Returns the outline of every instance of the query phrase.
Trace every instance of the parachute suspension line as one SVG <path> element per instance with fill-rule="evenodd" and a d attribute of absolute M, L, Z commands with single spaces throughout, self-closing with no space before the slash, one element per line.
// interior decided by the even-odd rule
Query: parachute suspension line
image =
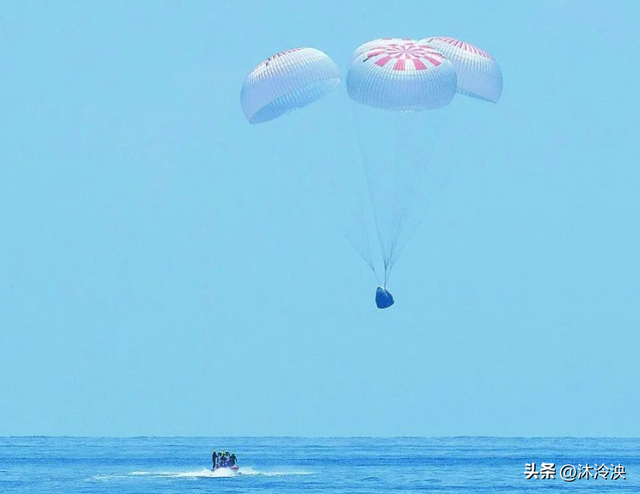
<path fill-rule="evenodd" d="M 396 161 L 393 162 L 393 171 L 396 193 L 394 194 L 393 215 L 393 238 L 397 240 L 390 246 L 388 255 L 389 259 L 389 275 L 397 259 L 395 254 L 398 243 L 400 241 L 403 228 L 404 218 L 407 211 L 406 202 L 408 198 L 406 192 L 401 195 L 397 192 L 404 187 L 400 186 L 405 183 L 405 177 L 402 172 L 400 164 Z"/>
<path fill-rule="evenodd" d="M 411 205 L 415 197 L 424 173 L 424 166 L 419 165 L 417 170 L 411 165 L 407 166 L 401 162 L 401 156 L 394 154 L 383 159 L 379 156 L 375 156 L 375 152 L 371 147 L 372 143 L 364 133 L 362 121 L 356 124 L 358 144 L 363 159 L 362 163 L 364 170 L 371 205 L 384 269 L 384 286 L 388 282 L 391 272 L 408 240 L 415 231 L 414 225 L 410 224 L 409 217 L 413 209 Z M 353 116 L 356 121 L 364 118 L 357 103 L 353 103 L 352 108 Z M 403 117 L 400 126 L 408 126 L 411 121 Z"/>
<path fill-rule="evenodd" d="M 393 244 L 389 256 L 389 272 L 394 267 L 403 251 L 417 230 L 423 219 L 423 212 L 416 211 L 417 207 L 416 202 L 420 195 L 419 190 L 423 183 L 429 159 L 425 157 L 424 163 L 418 163 L 418 169 L 414 176 L 410 178 L 410 182 L 407 181 L 405 176 L 400 177 L 400 183 L 410 183 L 411 187 L 402 195 L 395 198 L 400 200 L 397 206 L 396 215 L 397 222 L 394 226 L 394 231 L 397 242 Z"/>
<path fill-rule="evenodd" d="M 378 281 L 379 281 L 379 277 L 375 267 L 369 234 L 367 227 L 367 224 L 363 208 L 362 202 L 358 200 L 357 205 L 358 203 L 356 218 L 362 228 L 366 240 L 366 244 L 363 251 L 356 246 L 353 241 L 350 240 L 355 250 L 359 253 L 361 257 L 370 268 Z"/>
<path fill-rule="evenodd" d="M 371 264 L 369 264 L 375 277 L 377 282 L 379 286 L 381 282 L 380 280 L 380 277 L 377 271 L 376 271 L 374 266 L 373 263 Z"/>
<path fill-rule="evenodd" d="M 259 63 L 246 77 L 241 90 L 240 96 L 242 111 L 250 124 L 261 124 L 278 118 L 290 112 L 310 105 L 331 93 L 341 81 L 340 71 L 335 63 L 324 53 L 314 48 L 293 48 L 275 54 Z M 379 277 L 373 255 L 367 220 L 362 207 L 362 193 L 355 197 L 357 205 L 354 211 L 350 202 L 346 208 L 341 208 L 344 217 L 354 218 L 362 227 L 364 237 L 358 236 L 358 232 L 346 225 L 338 215 L 331 215 L 331 211 L 324 207 L 320 197 L 304 179 L 299 165 L 297 171 L 302 183 L 327 216 L 333 216 L 339 226 L 340 231 L 372 270 L 378 281 Z"/>
<path fill-rule="evenodd" d="M 415 228 L 409 232 L 407 238 L 402 239 L 403 232 L 405 232 L 406 222 L 411 213 L 411 209 L 408 203 L 407 197 L 403 197 L 404 202 L 399 209 L 399 213 L 397 215 L 398 224 L 396 225 L 397 230 L 395 235 L 398 240 L 391 248 L 389 255 L 389 273 L 399 259 L 401 253 L 415 232 Z M 417 182 L 421 181 L 418 177 Z M 412 197 L 408 198 L 408 199 L 412 199 Z"/>
<path fill-rule="evenodd" d="M 350 233 L 349 229 L 343 224 L 337 226 L 337 230 L 371 269 L 376 277 L 378 277 L 375 267 L 371 250 L 371 245 L 368 233 L 366 231 L 366 226 L 363 213 L 360 208 L 353 218 L 360 223 L 365 233 L 366 242 L 362 245 L 358 245 L 358 243 Z M 310 169 L 306 168 L 298 162 L 298 166 L 293 168 L 300 184 L 306 191 L 308 196 L 312 198 L 316 203 L 320 213 L 324 212 L 327 216 L 335 220 L 336 216 L 331 214 L 326 210 L 326 206 L 318 193 L 313 188 L 305 177 L 310 174 Z"/>
<path fill-rule="evenodd" d="M 365 230 L 366 244 L 363 248 L 359 248 L 356 244 L 354 240 L 347 234 L 346 230 L 339 229 L 345 238 L 347 239 L 354 249 L 369 267 L 378 279 L 378 276 L 373 259 L 369 237 L 366 231 L 366 223 L 362 217 L 357 219 L 361 220 L 360 221 L 363 229 Z"/>
<path fill-rule="evenodd" d="M 396 192 L 393 199 L 393 211 L 392 233 L 391 237 L 396 240 L 389 245 L 388 252 L 385 253 L 386 266 L 386 280 L 390 277 L 391 271 L 397 262 L 401 250 L 406 241 L 403 242 L 402 235 L 405 228 L 407 218 L 410 213 L 410 209 L 409 205 L 414 195 L 411 190 L 405 190 L 404 185 L 408 184 L 407 170 L 404 170 L 396 160 L 391 163 L 391 169 L 393 173 L 393 179 L 396 185 L 395 188 Z M 411 177 L 411 180 L 416 180 L 418 177 Z M 401 189 L 403 193 L 398 193 Z M 413 187 L 417 186 L 414 182 Z"/>
<path fill-rule="evenodd" d="M 364 43 L 353 53 L 347 76 L 347 92 L 353 103 L 352 107 L 355 121 L 365 117 L 359 110 L 367 107 L 366 119 L 356 123 L 358 142 L 362 157 L 384 269 L 384 285 L 385 289 L 392 270 L 408 240 L 415 231 L 413 201 L 419 193 L 419 183 L 425 167 L 424 157 L 429 155 L 432 133 L 425 134 L 415 118 L 425 110 L 434 110 L 449 104 L 456 93 L 457 75 L 453 65 L 442 53 L 423 42 L 409 39 L 385 38 Z M 364 123 L 369 127 L 368 131 L 363 130 Z"/>
<path fill-rule="evenodd" d="M 413 228 L 409 233 L 406 239 L 396 248 L 394 248 L 394 254 L 392 262 L 392 266 L 396 263 L 404 249 L 411 239 L 415 233 L 415 232 L 422 221 L 422 217 L 419 217 L 416 224 Z M 404 224 L 403 227 L 404 229 Z"/>
<path fill-rule="evenodd" d="M 347 238 L 353 247 L 359 255 L 369 267 L 372 271 L 376 278 L 377 279 L 379 280 L 378 274 L 375 268 L 375 264 L 374 264 L 372 255 L 369 248 L 368 256 L 364 255 L 362 251 L 356 247 L 354 243 L 347 237 Z M 342 234 L 345 236 L 347 235 Z"/>
<path fill-rule="evenodd" d="M 356 132 L 360 153 L 363 158 L 362 161 L 362 165 L 367 185 L 369 198 L 372 209 L 377 234 L 384 265 L 384 281 L 385 287 L 388 276 L 387 271 L 388 262 L 384 254 L 384 243 L 378 215 L 376 212 L 376 207 L 374 201 L 374 189 L 371 180 L 370 173 L 367 169 L 365 161 L 366 152 L 364 143 L 363 143 L 359 126 L 358 126 L 358 131 Z M 356 114 L 355 103 L 351 105 L 354 122 L 358 122 L 358 117 Z M 380 282 L 377 274 L 374 268 L 374 272 L 376 275 L 377 281 Z"/>
<path fill-rule="evenodd" d="M 358 142 L 363 158 L 363 165 L 377 234 L 381 257 L 383 262 L 383 281 L 382 285 L 386 288 L 393 267 L 397 259 L 396 250 L 396 241 L 392 240 L 398 238 L 397 232 L 402 230 L 402 224 L 398 225 L 391 224 L 386 227 L 381 222 L 385 221 L 384 216 L 381 218 L 380 214 L 385 214 L 378 209 L 383 208 L 400 210 L 405 208 L 398 208 L 397 205 L 389 202 L 380 202 L 386 195 L 380 195 L 380 183 L 376 184 L 375 180 L 381 181 L 381 177 L 376 177 L 376 173 L 380 173 L 380 169 L 372 169 L 367 166 L 367 147 L 363 140 L 360 132 L 358 132 Z M 387 163 L 384 181 L 388 183 L 392 181 L 397 181 L 398 173 L 398 164 L 392 160 Z M 398 201 L 398 197 L 386 197 L 394 203 Z M 396 221 L 402 221 L 402 218 L 396 218 Z M 391 231 L 384 231 L 390 226 Z M 352 108 L 355 112 L 353 105 Z"/>
<path fill-rule="evenodd" d="M 371 255 L 369 258 L 365 257 L 362 253 L 358 251 L 361 257 L 370 268 L 375 276 L 378 283 L 380 283 L 380 279 L 378 273 L 375 268 L 375 265 Z"/>

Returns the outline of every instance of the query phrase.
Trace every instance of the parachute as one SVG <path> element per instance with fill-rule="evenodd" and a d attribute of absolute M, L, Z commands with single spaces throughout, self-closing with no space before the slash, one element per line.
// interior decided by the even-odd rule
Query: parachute
<path fill-rule="evenodd" d="M 296 48 L 277 53 L 256 66 L 246 78 L 241 91 L 241 106 L 249 123 L 254 124 L 270 121 L 286 113 L 306 106 L 329 94 L 339 84 L 341 79 L 338 67 L 325 53 L 313 48 Z"/>
<path fill-rule="evenodd" d="M 392 304 L 393 300 L 386 288 L 390 273 L 405 245 L 415 230 L 420 218 L 415 209 L 422 176 L 437 140 L 435 130 L 437 119 L 433 113 L 424 110 L 435 110 L 449 104 L 456 94 L 457 78 L 453 65 L 438 51 L 424 43 L 410 39 L 382 38 L 362 44 L 352 56 L 347 76 L 347 92 L 352 101 L 364 166 L 382 260 L 382 285 L 375 298 L 389 295 L 391 303 L 377 305 L 382 309 Z"/>
<path fill-rule="evenodd" d="M 455 95 L 457 76 L 452 64 L 439 52 L 422 43 L 411 40 L 400 40 L 392 38 L 375 40 L 362 45 L 354 53 L 347 77 L 348 94 L 355 101 L 376 108 L 394 111 L 418 111 L 437 108 L 448 104 Z"/>
<path fill-rule="evenodd" d="M 375 303 L 382 310 L 394 304 L 394 298 L 387 288 L 390 273 L 420 220 L 419 209 L 421 180 L 438 144 L 438 134 L 441 130 L 441 109 L 452 101 L 456 93 L 495 103 L 499 100 L 502 90 L 502 76 L 498 64 L 487 52 L 467 43 L 449 37 L 432 37 L 419 40 L 405 38 L 379 38 L 360 45 L 351 55 L 346 80 L 347 94 L 352 104 L 374 230 L 377 237 L 382 268 L 378 269 L 371 252 L 366 220 L 354 218 L 365 231 L 352 244 L 372 269 L 380 284 L 376 290 Z M 337 66 L 325 53 L 313 48 L 298 48 L 278 53 L 263 61 L 249 73 L 241 89 L 241 107 L 250 124 L 267 122 L 290 112 L 307 106 L 329 95 L 340 84 L 341 76 Z M 334 186 L 344 183 L 334 177 L 315 177 Z M 318 173 L 328 174 L 330 170 L 322 169 Z M 357 197 L 355 191 L 345 195 Z"/>
<path fill-rule="evenodd" d="M 457 74 L 458 84 L 457 89 L 458 93 L 489 102 L 497 103 L 501 96 L 503 84 L 501 70 L 494 58 L 487 52 L 475 46 L 451 37 L 438 36 L 420 40 L 425 44 L 439 51 L 452 62 Z"/>

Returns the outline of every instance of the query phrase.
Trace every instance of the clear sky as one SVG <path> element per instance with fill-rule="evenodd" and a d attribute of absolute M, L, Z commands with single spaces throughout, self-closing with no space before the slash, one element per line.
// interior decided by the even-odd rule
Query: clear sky
<path fill-rule="evenodd" d="M 352 2 L 338 1 L 27 1 L 3 1 L 0 17 L 0 435 L 519 435 L 640 436 L 640 255 L 639 77 L 640 1 L 563 1 Z M 290 166 L 294 155 L 312 166 L 342 157 L 339 147 L 306 153 L 298 140 L 303 115 L 282 118 L 276 126 L 249 126 L 240 109 L 238 92 L 249 69 L 274 52 L 300 46 L 318 47 L 344 67 L 351 51 L 364 41 L 383 36 L 423 37 L 449 34 L 490 50 L 502 67 L 506 90 L 497 106 L 460 97 L 452 104 L 433 181 L 424 220 L 396 267 L 390 285 L 397 302 L 390 310 L 378 311 L 372 302 L 376 281 L 342 236 L 324 218 Z M 336 116 L 335 125 L 316 130 L 317 142 L 331 143 L 348 131 L 349 119 Z"/>

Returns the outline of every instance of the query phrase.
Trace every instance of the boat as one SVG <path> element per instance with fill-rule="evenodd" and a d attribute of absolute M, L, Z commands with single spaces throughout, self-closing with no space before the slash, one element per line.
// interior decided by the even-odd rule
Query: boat
<path fill-rule="evenodd" d="M 214 471 L 227 469 L 230 470 L 234 472 L 238 471 L 239 469 L 238 465 L 234 465 L 230 467 L 224 466 L 224 467 L 217 465 L 211 470 Z"/>

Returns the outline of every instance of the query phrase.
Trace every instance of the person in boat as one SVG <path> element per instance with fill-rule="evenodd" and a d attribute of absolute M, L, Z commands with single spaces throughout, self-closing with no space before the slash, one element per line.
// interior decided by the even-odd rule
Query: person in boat
<path fill-rule="evenodd" d="M 219 461 L 219 466 L 223 468 L 227 467 L 227 463 L 228 457 L 226 452 L 222 452 Z"/>
<path fill-rule="evenodd" d="M 211 468 L 215 469 L 219 466 L 218 463 L 218 455 L 216 451 L 214 450 L 212 453 L 212 461 L 213 467 Z"/>
<path fill-rule="evenodd" d="M 228 465 L 229 467 L 233 467 L 236 466 L 236 457 L 235 453 L 232 452 L 229 458 Z"/>

